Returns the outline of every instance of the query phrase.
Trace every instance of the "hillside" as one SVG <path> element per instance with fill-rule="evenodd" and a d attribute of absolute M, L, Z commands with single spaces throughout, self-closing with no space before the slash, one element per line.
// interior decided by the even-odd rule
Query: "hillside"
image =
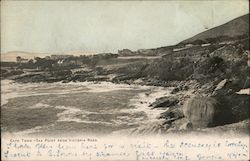
<path fill-rule="evenodd" d="M 242 16 L 224 24 L 208 30 L 192 37 L 181 42 L 181 44 L 189 44 L 209 42 L 209 43 L 219 41 L 234 39 L 236 38 L 236 39 L 240 37 L 248 37 L 249 35 L 249 14 Z"/>

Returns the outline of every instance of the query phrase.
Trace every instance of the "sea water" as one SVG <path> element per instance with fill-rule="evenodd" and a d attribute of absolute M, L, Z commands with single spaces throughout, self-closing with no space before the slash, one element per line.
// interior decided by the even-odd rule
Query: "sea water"
<path fill-rule="evenodd" d="M 121 84 L 115 84 L 107 82 L 77 82 L 63 83 L 59 82 L 55 83 L 27 83 L 23 84 L 14 82 L 9 80 L 1 80 L 1 109 L 2 113 L 1 120 L 2 133 L 38 135 L 71 135 L 104 135 L 119 131 L 138 127 L 150 123 L 159 121 L 158 117 L 163 110 L 153 110 L 149 108 L 150 103 L 154 102 L 157 97 L 163 96 L 169 94 L 169 90 L 162 87 L 145 86 Z"/>

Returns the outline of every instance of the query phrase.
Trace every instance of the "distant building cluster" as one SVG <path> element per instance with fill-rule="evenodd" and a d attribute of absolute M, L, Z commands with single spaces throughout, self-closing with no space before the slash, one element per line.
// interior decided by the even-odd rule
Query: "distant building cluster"
<path fill-rule="evenodd" d="M 29 61 L 29 59 L 26 59 L 19 56 L 16 57 L 16 62 L 19 63 L 28 63 Z"/>
<path fill-rule="evenodd" d="M 99 53 L 101 54 L 91 55 L 82 55 L 78 56 L 70 55 L 55 55 L 47 56 L 43 58 L 38 57 L 34 57 L 34 59 L 26 59 L 19 56 L 16 57 L 16 62 L 20 64 L 25 64 L 30 65 L 34 63 L 36 63 L 36 65 L 43 66 L 81 66 L 85 64 L 95 64 L 97 61 L 102 60 L 114 58 L 118 58 L 118 54 L 106 53 Z"/>

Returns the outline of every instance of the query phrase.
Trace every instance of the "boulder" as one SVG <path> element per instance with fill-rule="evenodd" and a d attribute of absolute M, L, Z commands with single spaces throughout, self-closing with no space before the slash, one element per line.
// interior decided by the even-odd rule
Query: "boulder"
<path fill-rule="evenodd" d="M 238 80 L 229 80 L 224 84 L 222 80 L 222 82 L 218 84 L 216 88 L 217 90 L 214 90 L 213 94 L 213 98 L 216 98 L 223 106 L 229 108 L 232 114 L 231 120 L 228 120 L 229 118 L 226 119 L 232 123 L 244 120 L 245 119 L 249 119 L 250 105 L 250 97 L 248 94 L 248 92 L 244 93 L 241 94 L 241 93 L 237 91 L 240 91 L 241 87 Z M 217 88 L 220 86 L 222 88 Z"/>
<path fill-rule="evenodd" d="M 230 94 L 224 95 L 219 95 L 213 96 L 217 98 L 218 101 L 219 99 L 222 104 L 227 107 L 231 110 L 232 116 L 230 122 L 233 123 L 247 119 L 249 119 L 250 108 L 250 96 L 246 94 L 239 94 L 234 93 Z"/>
<path fill-rule="evenodd" d="M 192 123 L 193 127 L 200 128 L 210 127 L 220 125 L 222 125 L 228 122 L 228 119 L 231 119 L 231 112 L 229 108 L 227 108 L 221 104 L 218 100 L 212 97 L 194 97 L 189 100 L 184 104 L 183 111 L 185 117 Z"/>

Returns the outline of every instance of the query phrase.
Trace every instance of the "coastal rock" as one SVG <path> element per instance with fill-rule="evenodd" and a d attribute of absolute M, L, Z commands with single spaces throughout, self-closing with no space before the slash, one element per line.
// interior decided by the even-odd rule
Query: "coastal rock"
<path fill-rule="evenodd" d="M 171 92 L 171 94 L 174 94 L 182 90 L 181 89 L 180 87 L 175 87 Z"/>
<path fill-rule="evenodd" d="M 3 79 L 10 78 L 11 77 L 20 75 L 24 73 L 22 70 L 7 70 L 1 69 L 1 78 Z"/>
<path fill-rule="evenodd" d="M 221 81 L 216 87 L 214 91 L 214 92 L 223 88 L 227 82 L 227 79 L 225 79 Z"/>
<path fill-rule="evenodd" d="M 179 130 L 192 130 L 193 128 L 193 126 L 191 122 L 188 122 L 184 123 L 184 124 L 180 126 Z"/>
<path fill-rule="evenodd" d="M 241 90 L 242 87 L 239 80 L 236 79 L 232 80 L 227 80 L 227 81 L 221 88 L 217 88 L 221 83 L 218 84 L 216 88 L 218 89 L 213 91 L 213 97 L 217 99 L 223 106 L 228 108 L 231 112 L 232 113 L 231 120 L 229 120 L 229 118 L 226 119 L 232 123 L 239 121 L 249 118 L 249 114 L 250 110 L 249 108 L 250 104 L 250 96 L 247 94 L 237 94 L 237 92 Z"/>
<path fill-rule="evenodd" d="M 150 107 L 155 108 L 164 107 L 168 107 L 175 106 L 179 102 L 177 98 L 173 97 L 161 97 L 157 99 L 156 100 L 156 101 L 151 104 L 150 103 Z"/>
<path fill-rule="evenodd" d="M 185 91 L 189 89 L 189 87 L 185 85 L 181 86 L 183 85 L 180 86 L 175 88 L 171 91 L 171 94 L 174 94 L 180 91 Z"/>
<path fill-rule="evenodd" d="M 24 74 L 26 75 L 21 75 L 14 78 L 12 79 L 18 82 L 25 83 L 33 82 L 31 83 L 43 82 L 45 78 L 44 74 Z"/>
<path fill-rule="evenodd" d="M 228 107 L 231 111 L 232 115 L 231 120 L 227 120 L 231 123 L 233 123 L 244 120 L 249 118 L 250 106 L 250 96 L 246 94 L 241 94 L 231 93 L 233 94 L 221 95 L 216 95 L 215 97 L 223 103 L 223 107 L 224 106 Z M 229 119 L 228 117 L 227 119 Z"/>
<path fill-rule="evenodd" d="M 182 110 L 179 108 L 169 108 L 168 110 L 162 113 L 161 114 L 159 118 L 161 119 L 165 119 L 164 124 L 168 124 L 173 122 L 174 121 L 184 117 Z"/>
<path fill-rule="evenodd" d="M 229 109 L 225 107 L 216 99 L 212 97 L 194 97 L 186 102 L 183 108 L 183 112 L 185 117 L 192 123 L 194 127 L 198 128 L 202 128 L 215 126 L 225 124 L 225 123 L 228 119 L 230 109 Z"/>

